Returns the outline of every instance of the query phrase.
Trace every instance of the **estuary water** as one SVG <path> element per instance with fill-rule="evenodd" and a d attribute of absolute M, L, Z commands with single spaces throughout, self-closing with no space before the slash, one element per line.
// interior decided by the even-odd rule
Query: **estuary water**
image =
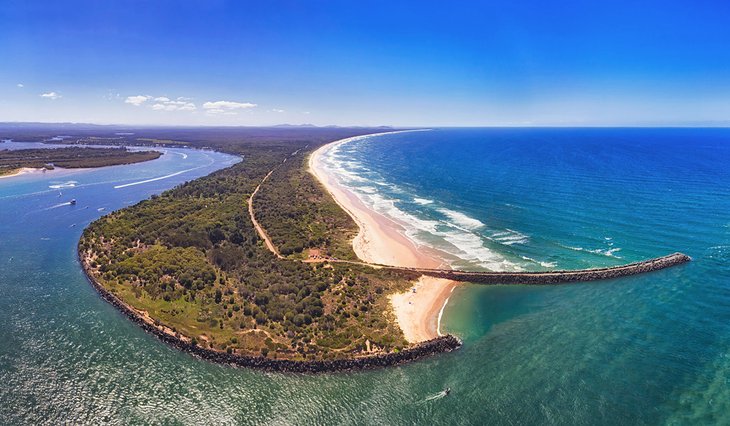
<path fill-rule="evenodd" d="M 0 424 L 76 423 L 143 424 L 722 424 L 730 423 L 730 167 L 730 129 L 442 129 L 361 138 L 328 151 L 324 159 L 339 179 L 369 205 L 404 225 L 407 237 L 435 249 L 454 267 L 473 269 L 541 270 L 614 265 L 680 251 L 694 257 L 692 263 L 649 274 L 610 281 L 552 287 L 486 286 L 466 285 L 456 288 L 445 311 L 442 328 L 465 339 L 463 349 L 404 366 L 368 372 L 309 375 L 266 373 L 211 364 L 170 348 L 138 328 L 100 298 L 86 280 L 76 260 L 75 245 L 84 226 L 97 217 L 238 161 L 234 156 L 174 148 L 153 162 L 91 170 L 57 171 L 0 180 Z"/>

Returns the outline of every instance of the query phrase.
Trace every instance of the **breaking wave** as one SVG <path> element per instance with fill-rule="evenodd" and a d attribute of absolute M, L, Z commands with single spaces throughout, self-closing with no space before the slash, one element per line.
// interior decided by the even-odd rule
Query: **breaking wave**
<path fill-rule="evenodd" d="M 618 259 L 621 259 L 621 257 L 614 254 L 622 250 L 620 248 L 614 247 L 606 249 L 591 249 L 580 247 L 569 246 L 560 244 L 560 246 L 567 249 L 575 251 L 595 254 Z"/>
<path fill-rule="evenodd" d="M 490 270 L 517 271 L 523 270 L 520 257 L 514 257 L 514 261 L 490 246 L 508 246 L 525 243 L 529 240 L 526 235 L 510 229 L 492 230 L 487 224 L 465 213 L 442 205 L 436 200 L 421 196 L 396 184 L 389 182 L 381 175 L 364 166 L 357 159 L 357 144 L 347 143 L 368 138 L 358 137 L 332 146 L 324 152 L 321 158 L 321 164 L 327 172 L 371 209 L 399 224 L 404 229 L 403 234 L 417 245 L 432 248 L 442 253 L 443 260 L 453 265 L 458 263 L 459 267 L 471 267 Z M 418 205 L 419 209 L 413 210 L 414 204 Z"/>
<path fill-rule="evenodd" d="M 470 217 L 463 213 L 444 208 L 438 208 L 437 211 L 438 211 L 453 221 L 457 225 L 465 228 L 470 230 L 474 230 L 482 228 L 485 226 L 482 222 L 476 219 Z"/>

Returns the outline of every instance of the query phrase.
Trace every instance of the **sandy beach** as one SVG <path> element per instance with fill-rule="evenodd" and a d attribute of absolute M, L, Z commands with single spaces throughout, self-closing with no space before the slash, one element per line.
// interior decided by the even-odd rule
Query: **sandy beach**
<path fill-rule="evenodd" d="M 41 171 L 43 169 L 33 168 L 22 168 L 20 169 L 15 171 L 15 172 L 8 174 L 0 175 L 0 179 L 4 178 L 8 178 L 18 176 L 24 174 Z"/>
<path fill-rule="evenodd" d="M 403 235 L 403 228 L 397 223 L 365 206 L 353 193 L 337 183 L 335 179 L 326 173 L 320 161 L 323 152 L 335 144 L 344 143 L 352 139 L 345 139 L 324 146 L 312 153 L 309 162 L 310 170 L 326 188 L 341 207 L 348 212 L 359 227 L 359 231 L 353 242 L 353 248 L 358 257 L 367 262 L 397 266 L 436 268 L 443 267 L 443 262 L 419 248 L 410 240 Z M 443 308 L 457 283 L 452 281 L 424 276 L 414 283 L 413 288 L 403 293 L 390 295 L 390 299 L 399 325 L 408 341 L 412 343 L 424 341 L 439 336 L 439 319 Z"/>

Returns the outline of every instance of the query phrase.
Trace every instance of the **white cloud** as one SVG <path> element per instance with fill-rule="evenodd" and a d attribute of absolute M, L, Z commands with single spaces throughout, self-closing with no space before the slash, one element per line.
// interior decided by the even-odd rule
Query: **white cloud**
<path fill-rule="evenodd" d="M 18 83 L 17 86 L 19 88 L 23 88 L 24 86 L 24 84 L 20 83 Z"/>
<path fill-rule="evenodd" d="M 279 113 L 283 113 L 286 111 L 282 109 L 272 109 L 271 112 Z"/>
<path fill-rule="evenodd" d="M 152 110 L 165 111 L 193 111 L 197 109 L 195 105 L 191 102 L 179 101 L 172 101 L 167 98 L 162 97 L 154 99 L 159 102 L 152 105 Z"/>
<path fill-rule="evenodd" d="M 172 100 L 165 96 L 156 97 L 145 95 L 140 95 L 136 96 L 130 96 L 126 98 L 125 102 L 136 106 L 140 106 L 150 100 L 154 101 L 154 103 L 148 106 L 153 110 L 158 111 L 195 111 L 197 108 L 195 104 L 181 99 L 189 99 L 187 98 L 176 98 L 179 100 Z"/>
<path fill-rule="evenodd" d="M 232 115 L 236 114 L 236 110 L 253 108 L 257 106 L 257 104 L 251 103 L 245 103 L 230 101 L 221 101 L 209 102 L 211 101 L 203 103 L 203 108 L 210 114 L 221 114 Z"/>
<path fill-rule="evenodd" d="M 41 97 L 53 100 L 63 97 L 61 95 L 53 91 L 52 92 L 44 93 L 40 95 Z"/>
<path fill-rule="evenodd" d="M 139 95 L 135 96 L 130 96 L 126 98 L 125 103 L 131 104 L 135 106 L 139 106 L 146 102 L 147 100 L 151 98 L 150 96 L 142 95 Z"/>

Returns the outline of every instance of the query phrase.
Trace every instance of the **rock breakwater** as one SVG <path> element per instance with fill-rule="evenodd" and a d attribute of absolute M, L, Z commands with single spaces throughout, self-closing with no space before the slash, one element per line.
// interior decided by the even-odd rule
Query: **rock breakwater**
<path fill-rule="evenodd" d="M 674 253 L 669 255 L 644 261 L 613 267 L 578 270 L 538 272 L 474 272 L 451 270 L 412 268 L 390 267 L 385 268 L 400 270 L 407 270 L 425 275 L 457 281 L 471 282 L 481 284 L 547 285 L 551 285 L 575 282 L 582 282 L 613 279 L 633 275 L 651 272 L 678 265 L 691 261 L 690 257 L 681 253 Z"/>

